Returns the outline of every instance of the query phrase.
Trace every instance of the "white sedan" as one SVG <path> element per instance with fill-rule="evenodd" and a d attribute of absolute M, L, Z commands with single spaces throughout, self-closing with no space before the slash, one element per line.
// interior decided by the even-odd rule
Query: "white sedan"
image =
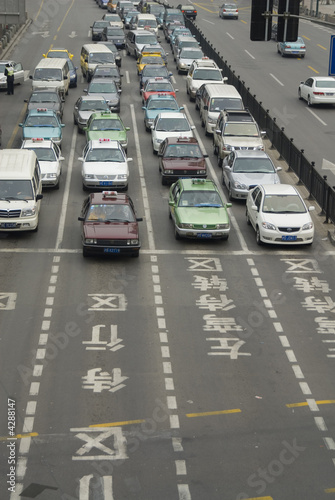
<path fill-rule="evenodd" d="M 62 162 L 64 158 L 61 154 L 60 147 L 51 140 L 45 140 L 42 138 L 35 138 L 29 139 L 23 141 L 21 148 L 35 151 L 41 169 L 42 185 L 44 187 L 52 187 L 59 190 L 59 185 L 62 168 Z"/>
<path fill-rule="evenodd" d="M 126 154 L 119 141 L 107 139 L 102 139 L 98 140 L 92 140 L 87 143 L 83 151 L 83 156 L 77 159 L 82 162 L 82 169 L 81 173 L 83 190 L 94 189 L 104 189 L 109 188 L 127 190 L 129 175 L 128 162 L 132 161 L 132 158 L 127 158 Z"/>
<path fill-rule="evenodd" d="M 298 91 L 298 95 L 299 99 L 303 99 L 307 101 L 308 107 L 317 104 L 335 104 L 335 78 L 327 76 L 314 76 L 309 78 L 304 82 L 300 83 Z"/>
<path fill-rule="evenodd" d="M 295 187 L 291 185 L 279 184 L 271 185 L 259 185 L 249 192 L 246 204 L 246 215 L 247 223 L 252 225 L 256 232 L 256 240 L 259 245 L 264 243 L 273 244 L 312 244 L 314 236 L 314 225 L 309 212 L 315 209 L 314 205 L 307 208 L 301 196 Z"/>
<path fill-rule="evenodd" d="M 152 139 L 153 151 L 156 155 L 162 142 L 168 137 L 194 137 L 193 131 L 195 128 L 195 126 L 191 126 L 185 114 L 178 112 L 169 112 L 167 113 L 161 113 L 156 116 L 154 123 L 151 127 L 152 135 Z"/>

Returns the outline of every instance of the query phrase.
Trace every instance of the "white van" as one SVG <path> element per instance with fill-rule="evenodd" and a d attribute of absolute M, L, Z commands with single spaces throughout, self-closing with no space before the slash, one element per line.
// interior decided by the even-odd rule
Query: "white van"
<path fill-rule="evenodd" d="M 97 65 L 106 64 L 115 64 L 115 57 L 113 53 L 109 48 L 102 44 L 86 44 L 81 48 L 80 63 L 81 69 L 83 76 L 87 79 L 88 83 L 91 79 L 95 69 Z"/>
<path fill-rule="evenodd" d="M 131 24 L 130 29 L 135 30 L 142 29 L 146 29 L 155 33 L 156 34 L 158 34 L 158 26 L 156 17 L 152 14 L 143 14 L 139 13 L 132 21 Z"/>
<path fill-rule="evenodd" d="M 35 151 L 19 149 L 6 149 L 0 151 L 0 231 L 32 231 L 36 232 L 38 228 L 38 221 L 40 206 L 40 201 L 43 197 L 42 192 L 42 182 L 40 168 Z"/>
<path fill-rule="evenodd" d="M 70 82 L 70 68 L 67 60 L 62 58 L 43 58 L 38 64 L 35 69 L 33 75 L 28 76 L 32 81 L 32 90 L 34 91 L 42 87 L 45 88 L 57 88 L 62 96 L 65 97 L 68 93 Z"/>
<path fill-rule="evenodd" d="M 205 84 L 201 90 L 201 94 L 199 102 L 200 117 L 202 125 L 205 129 L 206 135 L 210 135 L 213 134 L 215 129 L 217 120 L 221 110 L 230 109 L 243 110 L 244 106 L 242 98 L 236 88 L 232 85 L 225 84 L 221 83 L 222 84 Z"/>

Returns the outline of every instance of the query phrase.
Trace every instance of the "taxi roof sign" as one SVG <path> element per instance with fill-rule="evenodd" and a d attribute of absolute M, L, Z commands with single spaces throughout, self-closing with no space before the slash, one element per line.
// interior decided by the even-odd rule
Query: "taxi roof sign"
<path fill-rule="evenodd" d="M 115 191 L 102 191 L 102 197 L 105 198 L 113 198 L 117 196 L 119 194 Z"/>

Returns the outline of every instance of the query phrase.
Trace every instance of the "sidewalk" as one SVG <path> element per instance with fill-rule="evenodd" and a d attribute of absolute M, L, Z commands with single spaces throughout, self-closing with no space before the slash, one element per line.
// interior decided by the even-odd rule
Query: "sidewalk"
<path fill-rule="evenodd" d="M 335 0 L 319 0 L 318 5 L 317 4 L 317 0 L 303 0 L 300 7 L 300 14 L 309 17 L 311 17 L 317 20 L 323 21 L 329 23 L 335 24 Z M 316 11 L 318 7 L 318 13 Z"/>

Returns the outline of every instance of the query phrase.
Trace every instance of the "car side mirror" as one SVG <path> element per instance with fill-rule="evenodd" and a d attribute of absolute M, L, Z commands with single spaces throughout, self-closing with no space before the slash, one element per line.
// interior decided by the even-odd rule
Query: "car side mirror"
<path fill-rule="evenodd" d="M 191 130 L 194 130 L 196 128 L 193 124 L 191 127 Z"/>
<path fill-rule="evenodd" d="M 181 106 L 179 109 L 180 111 L 183 110 L 184 110 L 184 106 Z"/>
<path fill-rule="evenodd" d="M 143 220 L 142 216 L 141 218 L 136 218 L 137 223 L 138 222 L 143 221 Z"/>
<path fill-rule="evenodd" d="M 65 126 L 65 124 L 60 124 L 61 128 L 64 128 Z"/>
<path fill-rule="evenodd" d="M 266 131 L 261 131 L 261 137 L 265 137 L 266 135 Z"/>
<path fill-rule="evenodd" d="M 128 163 L 129 162 L 132 162 L 133 160 L 133 158 L 131 157 L 129 158 L 127 158 Z"/>
<path fill-rule="evenodd" d="M 226 208 L 228 208 L 232 207 L 232 203 L 226 203 L 225 207 L 226 205 Z"/>
<path fill-rule="evenodd" d="M 85 218 L 81 216 L 79 217 L 78 218 L 79 221 L 84 221 L 85 219 Z"/>
<path fill-rule="evenodd" d="M 84 158 L 82 157 L 78 157 L 78 161 L 84 162 L 82 161 L 84 161 Z"/>
<path fill-rule="evenodd" d="M 276 171 L 278 172 L 282 170 L 282 167 L 276 167 Z"/>
<path fill-rule="evenodd" d="M 207 154 L 203 154 L 203 156 L 205 159 L 209 157 L 209 155 Z"/>
<path fill-rule="evenodd" d="M 118 93 L 121 94 L 122 93 L 122 89 L 118 89 Z"/>
<path fill-rule="evenodd" d="M 169 201 L 169 206 L 173 207 L 175 205 L 174 201 L 170 200 Z"/>
<path fill-rule="evenodd" d="M 23 127 L 23 123 L 19 123 L 19 127 Z"/>
<path fill-rule="evenodd" d="M 41 200 L 43 198 L 43 194 L 37 194 L 36 197 L 36 201 Z"/>
<path fill-rule="evenodd" d="M 208 106 L 206 104 L 203 108 L 204 110 L 208 110 Z"/>
<path fill-rule="evenodd" d="M 221 130 L 220 129 L 216 129 L 215 132 L 217 135 L 221 135 Z"/>
<path fill-rule="evenodd" d="M 63 161 L 66 159 L 62 156 L 60 156 L 59 159 L 59 161 Z"/>
<path fill-rule="evenodd" d="M 142 106 L 142 110 L 146 110 L 147 108 L 144 106 Z"/>
<path fill-rule="evenodd" d="M 24 102 L 27 103 L 28 103 L 28 99 L 24 99 Z"/>
<path fill-rule="evenodd" d="M 309 208 L 308 206 L 308 211 L 314 211 L 315 210 L 315 206 L 310 206 Z"/>
<path fill-rule="evenodd" d="M 130 127 L 125 127 L 126 132 L 127 131 L 130 131 Z"/>
<path fill-rule="evenodd" d="M 258 212 L 258 207 L 256 205 L 252 205 L 251 208 L 252 210 Z"/>

